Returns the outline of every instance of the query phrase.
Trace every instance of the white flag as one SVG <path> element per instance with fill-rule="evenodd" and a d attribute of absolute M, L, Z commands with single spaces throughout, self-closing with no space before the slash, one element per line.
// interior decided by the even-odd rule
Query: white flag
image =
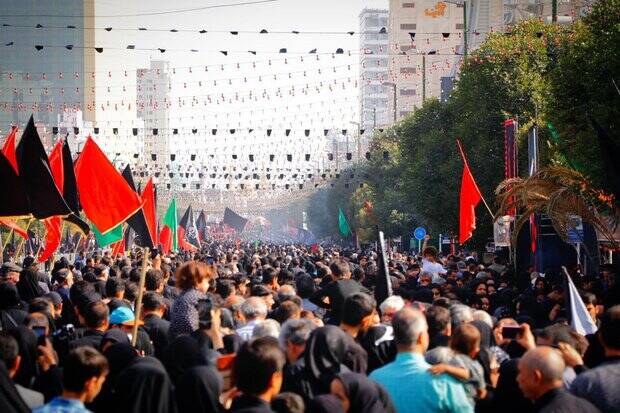
<path fill-rule="evenodd" d="M 571 327 L 578 333 L 585 336 L 585 335 L 594 334 L 598 329 L 586 308 L 585 305 L 565 267 L 562 268 L 568 281 L 568 292 L 570 307 L 569 309 L 571 317 Z"/>

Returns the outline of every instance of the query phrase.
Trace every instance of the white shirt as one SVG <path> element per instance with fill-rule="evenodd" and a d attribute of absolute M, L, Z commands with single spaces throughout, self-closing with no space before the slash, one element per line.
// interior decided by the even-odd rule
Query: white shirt
<path fill-rule="evenodd" d="M 447 272 L 446 271 L 442 265 L 438 263 L 432 262 L 425 259 L 422 259 L 422 271 L 431 272 L 429 273 L 436 274 L 444 274 Z"/>

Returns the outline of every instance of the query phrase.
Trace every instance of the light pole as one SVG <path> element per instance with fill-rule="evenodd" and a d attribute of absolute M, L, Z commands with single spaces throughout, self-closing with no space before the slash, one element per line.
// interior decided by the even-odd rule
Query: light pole
<path fill-rule="evenodd" d="M 393 82 L 383 82 L 382 85 L 385 86 L 392 87 L 393 89 L 393 120 L 395 124 L 397 121 L 397 85 Z"/>
<path fill-rule="evenodd" d="M 426 56 L 425 52 L 422 56 L 422 104 L 423 104 L 426 98 Z"/>
<path fill-rule="evenodd" d="M 426 55 L 433 55 L 437 54 L 437 50 L 433 49 L 426 52 L 418 52 L 423 55 L 422 56 L 422 102 L 423 104 L 426 98 Z"/>
<path fill-rule="evenodd" d="M 361 156 L 361 142 L 360 131 L 361 127 L 360 123 L 352 121 L 348 123 L 355 125 L 356 125 L 356 129 L 357 149 L 357 158 L 359 159 Z M 348 151 L 348 144 L 347 146 L 347 153 Z"/>
<path fill-rule="evenodd" d="M 467 0 L 446 0 L 447 3 L 459 5 L 463 5 L 463 54 L 466 59 L 468 52 L 468 43 L 467 34 L 468 30 L 467 25 Z M 558 0 L 551 0 L 556 1 Z"/>

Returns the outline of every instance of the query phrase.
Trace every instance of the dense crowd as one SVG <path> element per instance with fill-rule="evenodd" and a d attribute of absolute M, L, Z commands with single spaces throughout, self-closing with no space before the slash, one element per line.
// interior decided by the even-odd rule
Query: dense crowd
<path fill-rule="evenodd" d="M 109 252 L 81 253 L 72 262 L 62 257 L 47 271 L 28 256 L 21 263 L 3 263 L 0 273 L 0 412 L 225 412 L 332 412 L 620 412 L 620 283 L 614 266 L 602 265 L 600 274 L 583 276 L 577 267 L 570 273 L 599 332 L 584 336 L 572 329 L 563 273 L 551 271 L 541 274 L 531 270 L 517 274 L 501 257 L 484 266 L 475 254 L 439 255 L 433 247 L 424 247 L 422 255 L 391 253 L 388 268 L 393 295 L 376 302 L 380 261 L 375 250 L 248 244 L 213 243 L 203 245 L 199 252 L 142 256 L 142 250 L 114 258 Z M 135 315 L 143 262 L 147 264 L 140 315 Z"/>

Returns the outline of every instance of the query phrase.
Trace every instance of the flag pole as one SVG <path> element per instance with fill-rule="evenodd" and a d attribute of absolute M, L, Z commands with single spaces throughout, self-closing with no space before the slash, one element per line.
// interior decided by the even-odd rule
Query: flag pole
<path fill-rule="evenodd" d="M 2 239 L 1 232 L 0 233 L 0 263 L 4 263 L 4 243 Z M 7 240 L 10 236 L 10 233 L 8 238 L 7 236 Z"/>
<path fill-rule="evenodd" d="M 139 287 L 138 296 L 136 300 L 135 311 L 135 320 L 133 328 L 132 339 L 131 343 L 135 348 L 137 341 L 138 327 L 138 323 L 140 316 L 142 306 L 143 292 L 145 284 L 145 279 L 147 268 L 147 263 L 149 251 L 149 247 L 144 247 L 143 252 L 142 266 L 141 271 L 139 283 Z"/>
<path fill-rule="evenodd" d="M 80 232 L 77 240 L 76 245 L 74 249 L 74 257 L 77 253 L 77 251 L 81 242 L 82 236 L 82 232 Z"/>
<path fill-rule="evenodd" d="M 23 237 L 15 253 L 15 257 L 16 261 L 17 259 L 21 253 L 21 250 L 24 244 L 25 240 Z M 28 230 L 31 224 L 34 219 L 32 218 L 28 220 L 28 223 L 25 230 L 26 234 L 28 233 Z"/>
<path fill-rule="evenodd" d="M 14 229 L 11 229 L 6 240 L 2 245 L 2 249 L 4 252 L 4 250 L 8 244 L 9 241 L 14 232 Z"/>
<path fill-rule="evenodd" d="M 481 198 L 482 201 L 490 215 L 493 221 L 495 220 L 495 216 L 493 213 L 481 191 L 479 190 Z M 459 139 L 457 139 L 457 144 L 463 161 L 465 165 L 469 168 L 469 166 L 463 149 L 461 143 Z"/>

